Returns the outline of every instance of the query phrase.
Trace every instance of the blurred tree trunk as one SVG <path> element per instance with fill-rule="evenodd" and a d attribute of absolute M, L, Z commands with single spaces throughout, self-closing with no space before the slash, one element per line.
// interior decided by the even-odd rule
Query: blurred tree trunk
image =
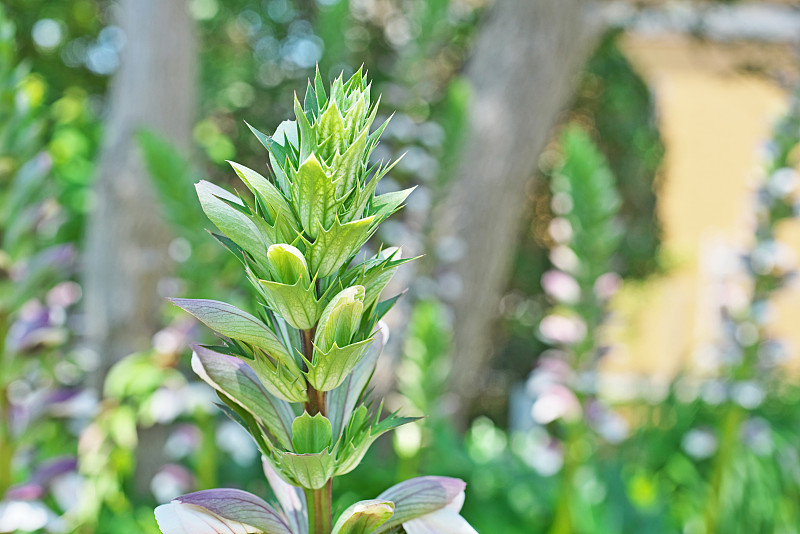
<path fill-rule="evenodd" d="M 115 7 L 116 22 L 125 33 L 125 41 L 120 66 L 111 83 L 104 136 L 94 189 L 94 209 L 88 221 L 84 271 L 86 336 L 88 347 L 97 353 L 101 363 L 93 382 L 100 389 L 108 369 L 125 355 L 151 347 L 151 338 L 159 327 L 163 299 L 158 294 L 157 285 L 172 272 L 167 250 L 171 234 L 164 223 L 135 136 L 141 127 L 154 130 L 188 153 L 196 102 L 195 95 L 197 48 L 193 25 L 184 0 L 120 0 Z M 139 465 L 143 481 L 151 471 L 147 465 Z"/>
<path fill-rule="evenodd" d="M 578 75 L 599 39 L 603 25 L 593 3 L 582 0 L 496 0 L 481 29 L 466 70 L 473 92 L 470 113 L 470 130 L 448 194 L 437 217 L 434 236 L 440 246 L 451 248 L 440 255 L 451 262 L 442 266 L 452 292 L 444 297 L 453 302 L 455 315 L 452 390 L 462 400 L 461 417 L 473 398 L 486 386 L 486 366 L 492 355 L 490 331 L 498 312 L 500 298 L 506 285 L 513 251 L 517 239 L 529 181 L 534 175 L 538 159 L 562 110 L 570 102 Z"/>

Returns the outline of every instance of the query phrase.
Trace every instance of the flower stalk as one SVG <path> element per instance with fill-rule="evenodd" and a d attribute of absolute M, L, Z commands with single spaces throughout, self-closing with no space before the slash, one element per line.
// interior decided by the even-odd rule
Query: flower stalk
<path fill-rule="evenodd" d="M 547 427 L 560 442 L 563 456 L 558 497 L 549 533 L 554 534 L 570 534 L 576 531 L 574 512 L 576 472 L 583 459 L 580 451 L 585 442 L 596 448 L 598 438 L 607 439 L 598 421 L 615 415 L 597 398 L 596 377 L 598 365 L 604 351 L 598 333 L 607 313 L 608 301 L 621 281 L 613 268 L 621 237 L 618 219 L 620 201 L 615 180 L 604 157 L 586 132 L 576 125 L 569 125 L 560 138 L 561 156 L 551 175 L 552 210 L 555 216 L 550 225 L 550 236 L 554 242 L 550 257 L 554 268 L 542 275 L 542 286 L 553 305 L 539 324 L 539 336 L 551 347 L 540 359 L 529 380 L 530 388 L 536 396 L 532 412 L 535 423 Z"/>
<path fill-rule="evenodd" d="M 248 196 L 232 193 L 204 181 L 196 185 L 202 209 L 221 233 L 213 236 L 240 260 L 260 302 L 254 313 L 217 301 L 198 299 L 171 300 L 215 331 L 222 342 L 215 346 L 195 345 L 191 368 L 219 393 L 228 415 L 249 431 L 262 453 L 265 474 L 279 501 L 277 507 L 252 494 L 230 489 L 209 490 L 186 495 L 156 509 L 156 517 L 163 534 L 211 534 L 221 532 L 262 532 L 266 534 L 362 534 L 389 532 L 407 524 L 425 527 L 449 525 L 444 532 L 475 532 L 458 514 L 463 500 L 464 483 L 443 477 L 420 477 L 390 488 L 376 499 L 353 504 L 335 520 L 331 513 L 333 478 L 356 469 L 372 443 L 384 433 L 416 419 L 383 413 L 367 399 L 368 386 L 388 333 L 381 320 L 400 295 L 381 301 L 381 293 L 397 269 L 406 261 L 396 253 L 359 257 L 359 252 L 385 220 L 401 207 L 412 189 L 376 194 L 378 184 L 394 165 L 369 159 L 387 122 L 373 130 L 378 104 L 371 101 L 369 84 L 360 68 L 347 82 L 340 76 L 326 90 L 318 71 L 302 101 L 295 96 L 295 119 L 283 122 L 270 136 L 250 127 L 267 150 L 271 174 L 267 177 L 233 162 L 232 167 L 249 191 Z"/>
<path fill-rule="evenodd" d="M 14 451 L 13 441 L 11 433 L 11 409 L 8 397 L 6 378 L 0 378 L 0 496 L 4 495 L 7 489 L 10 487 L 12 479 L 11 474 Z M 6 313 L 0 312 L 0 367 L 5 369 L 7 365 L 5 352 L 3 348 L 8 330 L 9 319 Z"/>
<path fill-rule="evenodd" d="M 332 506 L 332 484 L 333 480 L 330 478 L 323 488 L 316 490 L 305 490 L 306 498 L 308 504 L 308 517 L 311 534 L 328 534 L 331 532 L 332 524 L 331 510 Z"/>
<path fill-rule="evenodd" d="M 310 527 L 310 534 L 327 534 L 331 532 L 332 524 L 332 484 L 333 480 L 331 477 L 321 489 L 304 489 L 308 506 L 308 520 Z M 306 412 L 312 416 L 318 414 L 327 416 L 326 399 L 325 391 L 317 391 L 310 382 L 307 387 L 308 401 L 305 405 Z M 303 338 L 303 349 L 305 358 L 310 360 L 313 356 L 313 346 L 314 330 L 304 330 L 302 334 Z"/>

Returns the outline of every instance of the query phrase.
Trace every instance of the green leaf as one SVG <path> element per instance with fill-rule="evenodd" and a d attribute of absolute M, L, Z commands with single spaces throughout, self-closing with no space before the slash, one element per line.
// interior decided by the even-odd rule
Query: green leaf
<path fill-rule="evenodd" d="M 357 138 L 353 144 L 349 146 L 343 154 L 337 152 L 333 155 L 333 159 L 331 165 L 332 174 L 331 178 L 336 185 L 336 194 L 337 198 L 342 198 L 353 189 L 358 182 L 358 178 L 362 173 L 366 163 L 365 151 L 367 138 L 367 130 L 365 129 Z"/>
<path fill-rule="evenodd" d="M 290 145 L 297 145 L 296 125 L 296 121 L 287 120 L 282 122 L 278 127 L 272 137 L 261 132 L 245 121 L 245 123 L 251 131 L 276 160 L 280 163 L 282 168 L 285 165 L 286 161 L 291 159 L 291 155 Z"/>
<path fill-rule="evenodd" d="M 345 145 L 346 133 L 343 116 L 336 101 L 332 99 L 329 104 L 328 108 L 323 112 L 316 125 L 316 132 L 319 143 L 323 150 L 324 156 L 329 157 L 339 151 L 343 151 Z"/>
<path fill-rule="evenodd" d="M 376 167 L 377 169 L 374 176 L 365 184 L 359 184 L 359 189 L 355 194 L 347 212 L 341 216 L 342 221 L 349 222 L 365 215 L 370 202 L 374 197 L 374 193 L 380 181 L 402 158 L 402 156 L 387 165 L 382 165 L 376 164 L 368 171 L 363 175 L 369 176 Z"/>
<path fill-rule="evenodd" d="M 361 360 L 374 338 L 369 338 L 359 342 L 340 347 L 335 342 L 328 352 L 323 352 L 315 347 L 313 358 L 313 362 L 307 362 L 308 370 L 306 374 L 307 380 L 319 391 L 329 391 L 339 387 Z"/>
<path fill-rule="evenodd" d="M 327 396 L 328 404 L 328 413 L 333 429 L 334 436 L 339 437 L 363 394 L 373 374 L 377 361 L 388 338 L 388 328 L 384 326 L 376 334 L 373 342 L 353 370 L 339 386 L 329 392 Z"/>
<path fill-rule="evenodd" d="M 344 475 L 357 467 L 374 441 L 383 434 L 404 424 L 418 420 L 420 418 L 400 417 L 393 413 L 383 420 L 379 420 L 381 409 L 380 407 L 374 421 L 368 421 L 368 409 L 362 404 L 353 414 L 337 447 L 337 461 L 336 476 Z"/>
<path fill-rule="evenodd" d="M 399 209 L 408 196 L 415 190 L 416 186 L 411 188 L 400 191 L 396 191 L 377 196 L 373 198 L 369 215 L 373 215 L 379 223 L 387 218 Z"/>
<path fill-rule="evenodd" d="M 271 309 L 278 314 L 293 327 L 302 330 L 308 330 L 315 326 L 320 313 L 320 305 L 316 299 L 316 289 L 313 284 L 305 285 L 301 279 L 291 285 L 265 280 L 259 280 L 263 295 Z"/>
<path fill-rule="evenodd" d="M 356 503 L 347 508 L 338 519 L 332 531 L 332 534 L 370 534 L 388 520 L 394 514 L 394 505 L 391 501 L 379 500 L 364 500 Z"/>
<path fill-rule="evenodd" d="M 323 81 L 317 64 L 317 67 L 315 73 L 314 84 L 316 96 L 318 104 L 318 109 L 322 109 L 325 105 L 327 101 L 327 97 Z"/>
<path fill-rule="evenodd" d="M 308 489 L 321 489 L 333 475 L 335 470 L 335 461 L 331 453 L 327 451 L 311 454 L 300 454 L 278 451 L 274 451 L 280 471 L 295 485 Z"/>
<path fill-rule="evenodd" d="M 370 152 L 378 144 L 380 136 L 381 136 L 394 115 L 394 111 L 378 128 L 369 135 L 368 142 L 370 146 Z M 380 95 L 378 99 L 373 107 L 365 125 L 365 127 L 369 128 L 373 122 L 377 114 L 377 112 L 381 99 Z"/>
<path fill-rule="evenodd" d="M 209 234 L 225 248 L 230 252 L 241 262 L 246 265 L 246 255 L 242 248 L 240 247 L 226 236 L 222 234 L 219 234 L 209 231 Z"/>
<path fill-rule="evenodd" d="M 259 263 L 266 264 L 266 253 L 269 246 L 274 243 L 273 239 L 263 231 L 263 227 L 259 226 L 245 214 L 229 205 L 225 200 L 242 205 L 240 200 L 226 191 L 206 181 L 202 181 L 195 185 L 201 205 L 208 218 L 225 234 Z"/>
<path fill-rule="evenodd" d="M 274 446 L 271 441 L 268 444 L 265 433 L 257 419 L 249 412 L 233 401 L 229 397 L 216 389 L 216 393 L 221 402 L 215 404 L 227 417 L 239 425 L 253 437 L 259 450 L 263 454 L 269 454 Z"/>
<path fill-rule="evenodd" d="M 294 102 L 294 110 L 296 117 L 297 125 L 299 132 L 299 152 L 298 161 L 304 161 L 315 152 L 317 148 L 317 144 L 315 136 L 308 118 L 301 106 L 295 93 Z"/>
<path fill-rule="evenodd" d="M 364 80 L 363 63 L 353 74 L 350 78 L 344 85 L 346 92 L 358 94 L 364 87 Z"/>
<path fill-rule="evenodd" d="M 230 338 L 239 340 L 264 350 L 270 356 L 282 362 L 287 366 L 297 368 L 295 361 L 278 337 L 267 325 L 254 316 L 230 304 L 214 300 L 171 298 L 171 302 L 194 316 L 209 327 L 219 333 Z"/>
<path fill-rule="evenodd" d="M 312 153 L 308 158 L 304 160 L 297 171 L 292 188 L 292 198 L 302 225 L 305 230 L 312 238 L 316 238 L 320 231 L 331 226 L 336 217 L 336 211 L 341 204 L 341 200 L 337 200 L 335 192 L 335 185 L 322 167 L 316 156 Z"/>
<path fill-rule="evenodd" d="M 307 402 L 307 384 L 302 374 L 294 363 L 290 366 L 283 365 L 283 363 L 267 357 L 259 351 L 255 351 L 252 365 L 254 370 L 263 384 L 273 395 L 290 402 Z"/>
<path fill-rule="evenodd" d="M 291 426 L 295 416 L 289 404 L 269 393 L 251 368 L 238 358 L 218 353 L 200 346 L 195 346 L 192 361 L 192 369 L 202 379 L 233 402 L 240 406 L 260 421 L 275 438 L 282 447 L 287 448 L 291 446 Z"/>
<path fill-rule="evenodd" d="M 368 335 L 383 317 L 394 305 L 405 292 L 403 292 L 383 301 L 377 302 L 369 316 L 363 316 L 362 323 L 359 335 Z"/>
<path fill-rule="evenodd" d="M 234 162 L 228 161 L 237 174 L 253 193 L 256 197 L 261 199 L 266 207 L 270 218 L 269 223 L 277 227 L 281 235 L 288 241 L 292 241 L 300 230 L 300 226 L 291 208 L 283 195 L 271 182 L 257 172 Z"/>
<path fill-rule="evenodd" d="M 289 145 L 297 143 L 296 125 L 295 121 L 284 121 L 278 127 L 275 132 L 273 137 L 268 136 L 259 131 L 249 124 L 245 122 L 251 131 L 268 151 L 269 155 L 270 164 L 275 176 L 277 185 L 287 198 L 290 194 L 290 184 L 286 175 L 283 169 L 291 159 L 292 154 Z"/>
<path fill-rule="evenodd" d="M 329 101 L 330 106 L 334 101 L 340 108 L 344 108 L 344 96 L 345 96 L 343 84 L 343 78 L 341 74 L 335 79 L 331 85 L 331 93 Z"/>
<path fill-rule="evenodd" d="M 174 303 L 187 311 L 223 335 L 242 341 L 242 345 L 235 342 L 228 347 L 217 350 L 247 360 L 252 363 L 254 370 L 265 387 L 275 396 L 293 402 L 302 402 L 307 399 L 305 380 L 296 361 L 277 338 L 276 334 L 257 318 L 231 305 L 218 301 L 197 299 L 171 299 Z"/>
<path fill-rule="evenodd" d="M 315 92 L 310 80 L 309 80 L 304 100 L 303 107 L 306 113 L 306 115 L 309 121 L 314 122 L 319 114 L 319 106 Z"/>
<path fill-rule="evenodd" d="M 356 133 L 366 119 L 367 105 L 367 101 L 363 93 L 348 110 L 344 118 L 344 127 L 346 131 Z M 361 129 L 365 139 L 365 145 L 369 127 Z"/>
<path fill-rule="evenodd" d="M 381 293 L 400 266 L 417 258 L 410 258 L 402 259 L 400 248 L 386 250 L 373 257 L 351 268 L 340 278 L 343 285 L 347 286 L 354 285 L 361 285 L 365 287 L 365 294 L 364 303 L 365 309 L 369 308 L 379 297 Z"/>
<path fill-rule="evenodd" d="M 321 228 L 316 239 L 313 243 L 308 242 L 307 255 L 311 273 L 320 278 L 332 275 L 352 259 L 366 242 L 375 230 L 373 223 L 375 219 L 370 217 L 342 224 L 337 217 L 329 230 Z"/>
<path fill-rule="evenodd" d="M 330 421 L 320 413 L 312 416 L 305 412 L 295 419 L 292 426 L 293 437 L 292 440 L 294 451 L 300 454 L 319 453 L 328 448 L 332 445 L 332 429 Z"/>

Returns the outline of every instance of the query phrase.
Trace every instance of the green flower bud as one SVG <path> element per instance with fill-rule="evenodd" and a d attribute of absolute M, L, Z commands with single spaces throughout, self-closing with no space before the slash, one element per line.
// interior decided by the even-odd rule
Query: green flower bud
<path fill-rule="evenodd" d="M 299 329 L 310 329 L 315 325 L 321 308 L 316 296 L 316 288 L 312 282 L 304 256 L 296 247 L 286 244 L 270 245 L 267 255 L 272 277 L 276 280 L 259 280 L 261 292 L 271 309 L 277 312 L 292 326 Z"/>
<path fill-rule="evenodd" d="M 299 249 L 291 245 L 285 244 L 276 244 L 269 247 L 267 254 L 269 265 L 275 281 L 289 285 L 294 285 L 300 280 L 304 288 L 308 287 L 311 282 L 307 264 L 305 258 Z"/>
<path fill-rule="evenodd" d="M 357 285 L 343 290 L 335 296 L 324 310 L 320 319 L 315 338 L 315 346 L 323 352 L 328 353 L 335 343 L 338 347 L 344 347 L 350 344 L 352 337 L 358 329 L 363 311 L 363 303 L 365 296 L 365 286 Z"/>

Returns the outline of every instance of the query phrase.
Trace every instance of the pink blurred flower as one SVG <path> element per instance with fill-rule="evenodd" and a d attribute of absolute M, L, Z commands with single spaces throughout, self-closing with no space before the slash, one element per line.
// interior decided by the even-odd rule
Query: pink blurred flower
<path fill-rule="evenodd" d="M 542 392 L 531 408 L 531 415 L 536 422 L 542 425 L 548 424 L 558 419 L 563 419 L 569 422 L 578 420 L 582 414 L 582 410 L 580 402 L 574 393 L 566 386 L 559 384 L 552 384 Z"/>
<path fill-rule="evenodd" d="M 613 272 L 607 272 L 596 279 L 594 286 L 594 291 L 597 297 L 602 300 L 607 300 L 614 296 L 621 286 L 622 280 L 618 274 Z"/>
<path fill-rule="evenodd" d="M 544 290 L 550 297 L 560 302 L 571 304 L 577 303 L 580 299 L 581 291 L 579 284 L 573 277 L 563 271 L 555 270 L 549 270 L 543 274 L 541 282 Z"/>
<path fill-rule="evenodd" d="M 580 318 L 554 314 L 544 317 L 540 323 L 539 328 L 541 334 L 548 342 L 566 345 L 573 345 L 583 340 L 587 333 L 587 328 L 585 322 Z"/>

